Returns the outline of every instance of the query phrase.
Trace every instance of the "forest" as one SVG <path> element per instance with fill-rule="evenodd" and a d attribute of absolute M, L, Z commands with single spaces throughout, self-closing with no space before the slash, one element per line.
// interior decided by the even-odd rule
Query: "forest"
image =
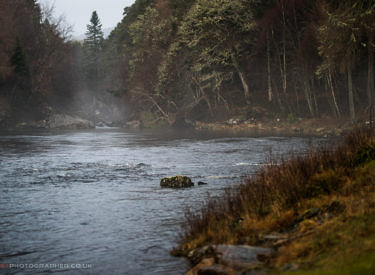
<path fill-rule="evenodd" d="M 111 95 L 116 97 L 126 111 L 123 115 L 123 121 L 137 120 L 160 125 L 170 125 L 181 118 L 191 121 L 222 121 L 234 116 L 259 119 L 282 117 L 320 118 L 329 117 L 355 122 L 367 118 L 372 109 L 374 99 L 375 3 L 370 0 L 353 1 L 308 0 L 136 0 L 132 6 L 124 8 L 123 19 L 105 40 L 101 31 L 100 14 L 94 13 L 88 24 L 85 42 L 72 41 L 68 25 L 54 16 L 50 10 L 40 6 L 36 0 L 0 0 L 0 119 L 6 117 L 1 123 L 26 119 L 40 119 L 55 111 L 74 112 L 73 102 L 79 92 L 87 91 L 86 103 L 95 112 L 96 100 Z"/>

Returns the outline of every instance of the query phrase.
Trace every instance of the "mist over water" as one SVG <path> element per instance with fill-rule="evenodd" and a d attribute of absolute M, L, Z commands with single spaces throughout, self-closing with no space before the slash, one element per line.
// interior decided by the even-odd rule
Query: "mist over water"
<path fill-rule="evenodd" d="M 54 269 L 10 269 L 9 273 L 36 273 L 49 272 L 91 274 L 181 274 L 189 269 L 188 263 L 183 259 L 170 256 L 169 252 L 177 242 L 186 209 L 198 210 L 208 196 L 218 196 L 225 187 L 237 185 L 243 175 L 250 174 L 257 170 L 272 151 L 275 155 L 291 151 L 302 152 L 312 142 L 319 142 L 305 138 L 253 138 L 184 136 L 173 134 L 163 135 L 145 132 L 126 132 L 114 129 L 97 129 L 92 131 L 72 132 L 54 132 L 0 135 L 0 264 L 90 264 L 92 268 L 75 270 L 70 268 Z M 204 180 L 208 185 L 179 190 L 160 188 L 159 184 L 162 177 L 182 174 L 190 177 L 196 182 Z"/>

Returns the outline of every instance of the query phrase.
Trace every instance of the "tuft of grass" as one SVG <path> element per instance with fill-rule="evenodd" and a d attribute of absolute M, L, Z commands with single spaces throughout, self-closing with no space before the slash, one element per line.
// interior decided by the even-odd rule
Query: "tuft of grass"
<path fill-rule="evenodd" d="M 303 269 L 318 268 L 334 272 L 338 265 L 352 263 L 353 268 L 362 268 L 362 261 L 370 253 L 375 253 L 375 134 L 372 129 L 354 129 L 339 145 L 312 150 L 303 156 L 291 156 L 288 160 L 272 161 L 261 169 L 257 174 L 245 180 L 240 186 L 227 190 L 221 198 L 210 199 L 199 213 L 186 212 L 185 232 L 180 244 L 174 251 L 175 255 L 186 256 L 191 250 L 209 244 L 227 243 L 231 244 L 272 245 L 265 242 L 263 236 L 272 232 L 288 234 L 289 240 L 278 247 L 278 252 L 269 264 L 271 268 L 281 269 L 286 263 L 296 263 Z"/>
<path fill-rule="evenodd" d="M 373 275 L 375 268 L 375 253 L 371 253 L 364 256 L 357 257 L 348 263 L 344 265 L 340 265 L 336 267 L 327 268 L 311 270 L 302 270 L 286 272 L 283 274 L 298 275 L 351 275 L 355 274 L 366 275 Z M 278 274 L 280 273 L 275 273 Z"/>

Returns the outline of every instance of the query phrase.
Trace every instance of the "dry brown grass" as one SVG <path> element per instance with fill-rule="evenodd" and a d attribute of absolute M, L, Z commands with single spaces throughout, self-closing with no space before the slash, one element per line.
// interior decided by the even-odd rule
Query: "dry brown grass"
<path fill-rule="evenodd" d="M 186 255 L 191 250 L 209 243 L 244 243 L 254 245 L 263 245 L 262 236 L 271 232 L 287 233 L 293 236 L 293 240 L 283 245 L 271 264 L 277 267 L 289 262 L 317 263 L 323 263 L 321 257 L 330 250 L 343 250 L 343 246 L 337 243 L 350 243 L 354 233 L 362 237 L 364 248 L 375 244 L 375 234 L 370 233 L 375 229 L 375 160 L 375 134 L 373 130 L 364 128 L 355 130 L 348 135 L 342 143 L 336 146 L 314 149 L 302 156 L 292 156 L 288 160 L 272 161 L 260 171 L 237 188 L 227 190 L 224 196 L 218 199 L 210 199 L 198 214 L 187 212 L 185 234 L 182 238 L 180 246 L 174 250 L 174 255 Z M 298 220 L 307 210 L 315 208 L 321 210 L 317 217 Z M 358 246 L 353 244 L 353 249 Z M 374 237 L 372 242 L 370 236 Z"/>

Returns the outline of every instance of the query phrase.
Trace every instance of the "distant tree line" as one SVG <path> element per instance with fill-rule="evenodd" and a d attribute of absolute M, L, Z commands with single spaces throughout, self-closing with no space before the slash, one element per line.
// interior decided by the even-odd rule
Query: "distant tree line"
<path fill-rule="evenodd" d="M 374 64 L 375 2 L 368 0 L 220 0 L 138 0 L 130 7 L 125 9 L 123 19 L 104 43 L 103 62 L 107 69 L 103 69 L 106 88 L 116 93 L 123 94 L 138 115 L 146 111 L 155 117 L 171 121 L 181 113 L 192 119 L 211 120 L 240 113 L 252 116 L 262 111 L 271 115 L 290 115 L 308 117 L 319 117 L 327 115 L 339 118 L 346 117 L 354 121 L 359 117 L 365 116 L 374 102 Z"/>
<path fill-rule="evenodd" d="M 36 0 L 0 0 L 0 108 L 10 108 L 14 114 L 27 116 L 31 113 L 41 117 L 47 113 L 49 106 L 66 108 L 78 90 L 86 89 L 91 91 L 94 106 L 97 95 L 109 92 L 120 97 L 129 109 L 133 119 L 147 119 L 172 123 L 179 117 L 195 120 L 218 120 L 241 114 L 248 118 L 260 116 L 278 117 L 283 116 L 319 117 L 326 116 L 356 120 L 366 116 L 374 103 L 375 2 L 370 0 L 190 0 L 136 0 L 132 6 L 125 8 L 123 18 L 107 39 L 103 39 L 99 15 L 94 12 L 89 23 L 85 41 L 81 43 L 69 41 L 69 31 L 60 20 L 52 18 L 50 10 L 40 7 Z"/>

